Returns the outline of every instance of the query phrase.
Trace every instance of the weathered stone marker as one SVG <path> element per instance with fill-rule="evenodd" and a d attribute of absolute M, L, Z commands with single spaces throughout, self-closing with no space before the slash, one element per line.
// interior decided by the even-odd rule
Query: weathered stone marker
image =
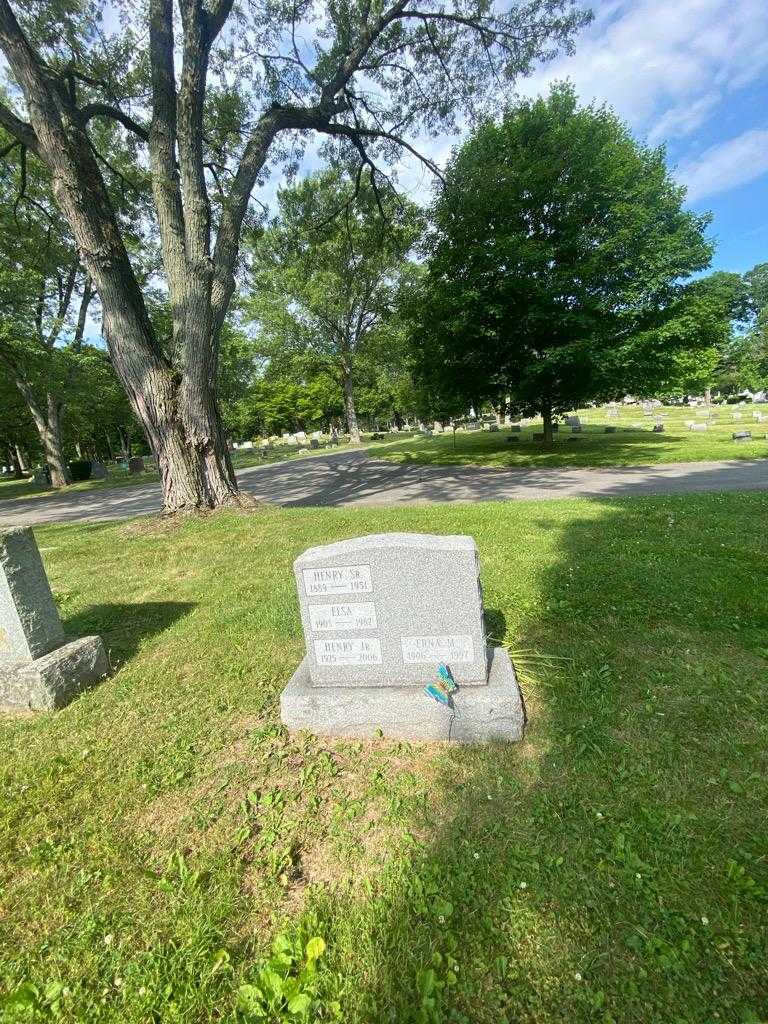
<path fill-rule="evenodd" d="M 64 633 L 34 537 L 29 528 L 0 529 L 0 706 L 50 710 L 64 706 L 79 692 L 108 675 L 109 664 L 101 639 L 95 636 L 69 641 Z"/>
<path fill-rule="evenodd" d="M 381 731 L 388 738 L 421 740 L 453 739 L 465 742 L 520 739 L 524 723 L 523 705 L 513 666 L 505 649 L 487 647 L 477 547 L 471 537 L 393 533 L 368 536 L 307 550 L 294 564 L 307 654 L 281 696 L 281 714 L 285 726 L 328 735 L 366 737 Z M 437 703 L 424 692 L 424 686 L 436 680 L 438 664 L 447 664 L 458 686 L 449 708 Z"/>

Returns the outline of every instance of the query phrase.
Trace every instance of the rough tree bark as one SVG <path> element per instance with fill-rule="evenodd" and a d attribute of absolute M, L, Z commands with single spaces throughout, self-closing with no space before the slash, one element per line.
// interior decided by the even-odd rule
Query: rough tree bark
<path fill-rule="evenodd" d="M 361 436 L 358 424 L 355 404 L 352 371 L 349 363 L 345 362 L 342 371 L 342 382 L 345 413 L 350 440 L 352 444 L 361 444 Z"/>
<path fill-rule="evenodd" d="M 51 394 L 47 394 L 44 408 L 27 382 L 10 367 L 12 379 L 25 400 L 38 432 L 43 449 L 45 460 L 49 464 L 52 487 L 57 488 L 65 487 L 70 481 L 65 457 L 63 451 L 61 431 L 61 418 L 62 404 Z"/>
<path fill-rule="evenodd" d="M 542 406 L 542 411 L 544 442 L 545 445 L 551 445 L 553 442 L 553 431 L 552 427 L 553 421 L 551 405 L 547 402 L 544 402 Z"/>
<path fill-rule="evenodd" d="M 14 445 L 14 450 L 19 470 L 23 476 L 29 475 L 29 466 L 25 455 L 19 445 Z"/>

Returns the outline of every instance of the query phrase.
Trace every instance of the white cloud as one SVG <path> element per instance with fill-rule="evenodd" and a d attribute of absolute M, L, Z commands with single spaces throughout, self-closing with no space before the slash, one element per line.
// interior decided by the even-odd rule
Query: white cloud
<path fill-rule="evenodd" d="M 576 41 L 575 53 L 542 66 L 534 75 L 517 83 L 519 95 L 530 96 L 546 93 L 553 81 L 571 80 L 582 102 L 608 102 L 629 124 L 633 131 L 653 145 L 669 141 L 677 152 L 695 142 L 695 133 L 715 117 L 727 118 L 728 106 L 738 104 L 737 92 L 760 80 L 768 69 L 768 3 L 764 0 L 625 0 L 597 0 L 595 21 Z M 690 185 L 689 200 L 730 187 L 759 176 L 766 169 L 759 153 L 749 157 L 749 167 L 738 168 L 740 146 L 758 148 L 759 135 L 749 133 L 713 149 L 695 160 L 684 152 L 684 165 L 678 176 Z M 405 154 L 400 169 L 402 180 L 422 202 L 428 199 L 431 176 Z M 416 147 L 442 165 L 459 138 L 435 140 L 421 139 Z M 726 169 L 729 153 L 734 153 L 732 164 Z"/>
<path fill-rule="evenodd" d="M 688 189 L 688 201 L 693 202 L 755 180 L 768 171 L 768 129 L 754 129 L 709 148 L 697 158 L 682 165 L 676 171 L 676 176 Z"/>
<path fill-rule="evenodd" d="M 675 0 L 623 0 L 610 6 L 610 17 L 603 13 L 577 41 L 575 54 L 546 65 L 533 77 L 519 84 L 521 94 L 532 95 L 546 91 L 553 80 L 571 79 L 582 101 L 596 100 L 609 103 L 637 131 L 645 134 L 652 143 L 693 132 L 703 123 L 723 97 L 756 81 L 768 67 L 768 4 L 763 0 Z"/>

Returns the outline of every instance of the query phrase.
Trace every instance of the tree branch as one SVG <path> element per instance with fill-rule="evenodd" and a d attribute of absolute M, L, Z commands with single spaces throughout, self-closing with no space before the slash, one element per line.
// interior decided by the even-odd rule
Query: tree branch
<path fill-rule="evenodd" d="M 101 102 L 94 102 L 84 105 L 79 111 L 82 123 L 85 124 L 94 117 L 107 117 L 120 123 L 128 130 L 135 134 L 145 142 L 149 141 L 149 130 L 117 107 Z"/>
<path fill-rule="evenodd" d="M 0 102 L 0 124 L 15 138 L 17 142 L 37 153 L 38 139 L 31 125 L 17 117 L 15 113 L 8 107 L 4 104 Z"/>

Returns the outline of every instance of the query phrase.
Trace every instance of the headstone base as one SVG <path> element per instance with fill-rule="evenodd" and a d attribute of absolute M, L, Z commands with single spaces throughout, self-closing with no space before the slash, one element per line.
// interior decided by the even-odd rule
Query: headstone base
<path fill-rule="evenodd" d="M 109 674 L 110 669 L 107 655 L 100 636 L 91 636 L 74 640 L 35 660 L 0 661 L 0 707 L 36 710 L 55 710 L 63 707 L 82 691 L 96 684 Z"/>
<path fill-rule="evenodd" d="M 449 740 L 467 743 L 494 741 L 516 741 L 522 738 L 525 721 L 524 707 L 513 665 L 504 648 L 488 648 L 489 674 L 487 686 L 462 686 L 453 696 L 454 710 L 441 706 L 427 697 L 422 686 L 386 687 L 312 686 L 306 656 L 281 695 L 281 720 L 290 731 L 306 730 L 318 735 L 353 738 L 370 738 L 381 732 L 388 739 L 419 741 Z M 429 680 L 429 671 L 425 669 L 425 685 Z"/>

